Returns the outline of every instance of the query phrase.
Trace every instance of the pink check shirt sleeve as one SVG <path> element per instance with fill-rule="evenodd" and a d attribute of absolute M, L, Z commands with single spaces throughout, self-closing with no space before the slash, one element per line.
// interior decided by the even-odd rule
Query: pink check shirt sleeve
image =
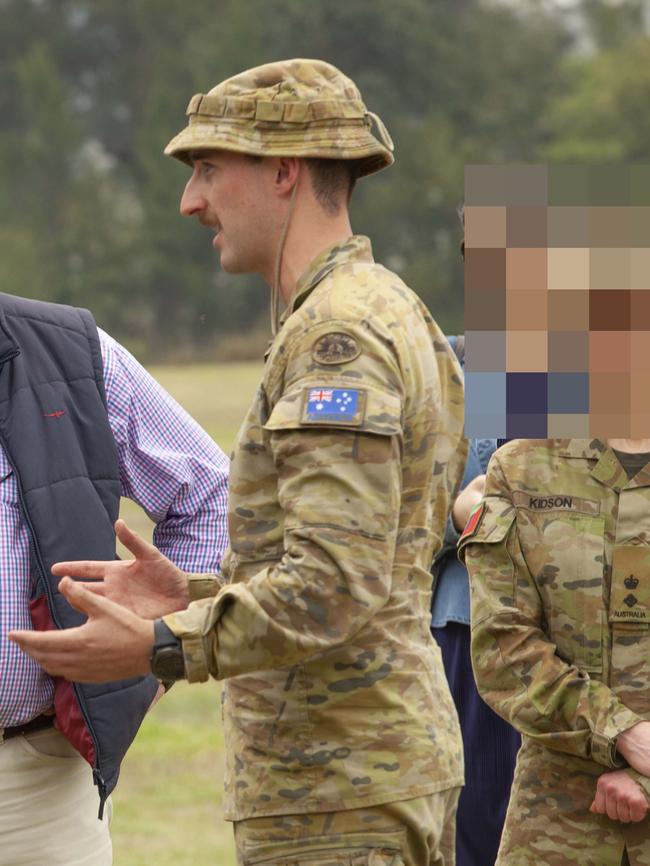
<path fill-rule="evenodd" d="M 229 460 L 207 434 L 119 343 L 99 329 L 109 421 L 118 450 L 122 495 L 138 503 L 156 524 L 153 537 L 156 547 L 186 572 L 218 572 L 227 539 L 227 493 Z"/>

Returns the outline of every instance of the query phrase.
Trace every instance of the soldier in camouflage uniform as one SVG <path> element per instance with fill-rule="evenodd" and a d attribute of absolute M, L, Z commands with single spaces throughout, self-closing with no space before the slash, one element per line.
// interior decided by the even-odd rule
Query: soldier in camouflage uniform
<path fill-rule="evenodd" d="M 226 745 L 225 814 L 234 823 L 239 862 L 429 866 L 454 864 L 454 817 L 463 768 L 461 735 L 437 646 L 429 634 L 430 562 L 441 545 L 446 519 L 462 474 L 467 445 L 462 437 L 463 387 L 456 356 L 420 299 L 395 275 L 373 261 L 369 240 L 350 233 L 345 194 L 338 218 L 342 236 L 333 243 L 319 241 L 297 280 L 285 279 L 313 220 L 327 240 L 328 216 L 317 204 L 310 175 L 300 168 L 306 158 L 349 163 L 354 178 L 385 168 L 392 163 L 392 144 L 380 120 L 368 113 L 354 84 L 333 67 L 320 61 L 292 60 L 247 71 L 192 99 L 188 125 L 165 150 L 194 167 L 180 209 L 215 228 L 223 266 L 236 272 L 253 252 L 236 245 L 234 219 L 251 207 L 267 233 L 266 215 L 249 196 L 247 183 L 227 182 L 228 166 L 220 151 L 247 155 L 237 166 L 250 179 L 258 159 L 274 170 L 273 185 L 294 170 L 302 172 L 286 204 L 275 273 L 258 268 L 288 301 L 280 329 L 268 352 L 262 382 L 238 436 L 232 458 L 229 510 L 230 548 L 223 561 L 223 575 L 190 578 L 190 607 L 163 620 L 181 642 L 187 680 L 223 679 L 223 713 Z M 223 200 L 211 211 L 206 186 L 213 181 L 222 185 Z M 66 573 L 111 576 L 112 565 L 99 571 L 65 564 Z M 63 671 L 67 676 L 89 676 L 77 668 Z M 371 133 L 373 118 L 382 140 Z"/>
<path fill-rule="evenodd" d="M 488 470 L 485 499 L 472 515 L 458 545 L 472 583 L 472 656 L 478 687 L 485 700 L 523 734 L 498 863 L 510 866 L 582 864 L 593 866 L 650 865 L 650 820 L 646 817 L 650 782 L 647 763 L 639 762 L 627 745 L 632 736 L 646 735 L 650 716 L 650 497 L 650 454 L 644 454 L 628 473 L 624 468 L 635 455 L 619 453 L 600 440 L 515 440 L 496 451 Z M 603 805 L 609 788 L 629 788 L 634 810 L 624 803 Z M 627 760 L 637 768 L 616 772 Z"/>

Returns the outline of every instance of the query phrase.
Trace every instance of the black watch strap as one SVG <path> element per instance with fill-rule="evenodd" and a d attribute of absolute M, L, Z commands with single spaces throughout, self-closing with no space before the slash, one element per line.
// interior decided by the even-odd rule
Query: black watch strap
<path fill-rule="evenodd" d="M 185 678 L 185 669 L 182 642 L 169 628 L 162 619 L 154 620 L 154 642 L 151 659 L 151 666 L 153 674 L 166 683 L 172 681 Z"/>
<path fill-rule="evenodd" d="M 162 619 L 158 619 L 154 621 L 154 645 L 153 649 L 154 653 L 159 649 L 168 646 L 182 648 L 182 641 L 175 635 Z"/>

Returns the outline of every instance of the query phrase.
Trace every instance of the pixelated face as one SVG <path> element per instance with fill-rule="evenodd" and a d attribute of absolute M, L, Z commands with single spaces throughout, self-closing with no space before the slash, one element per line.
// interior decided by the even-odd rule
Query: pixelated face
<path fill-rule="evenodd" d="M 610 437 L 641 438 L 650 436 L 650 166 L 611 166 L 517 165 L 465 167 L 465 264 L 466 432 L 468 436 L 509 438 Z"/>
<path fill-rule="evenodd" d="M 214 231 L 213 246 L 219 250 L 221 266 L 230 273 L 267 273 L 269 260 L 273 255 L 270 226 L 272 222 L 266 186 L 270 178 L 269 168 L 263 159 L 255 159 L 246 155 L 225 151 L 192 152 L 193 171 L 181 197 L 180 212 L 186 216 L 196 216 L 201 223 Z"/>

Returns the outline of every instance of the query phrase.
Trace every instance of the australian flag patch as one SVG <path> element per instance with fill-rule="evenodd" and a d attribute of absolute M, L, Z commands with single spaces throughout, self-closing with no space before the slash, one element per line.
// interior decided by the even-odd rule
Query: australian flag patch
<path fill-rule="evenodd" d="M 302 421 L 306 423 L 322 423 L 356 425 L 360 425 L 363 419 L 363 406 L 365 393 L 357 389 L 317 387 L 306 390 Z"/>

